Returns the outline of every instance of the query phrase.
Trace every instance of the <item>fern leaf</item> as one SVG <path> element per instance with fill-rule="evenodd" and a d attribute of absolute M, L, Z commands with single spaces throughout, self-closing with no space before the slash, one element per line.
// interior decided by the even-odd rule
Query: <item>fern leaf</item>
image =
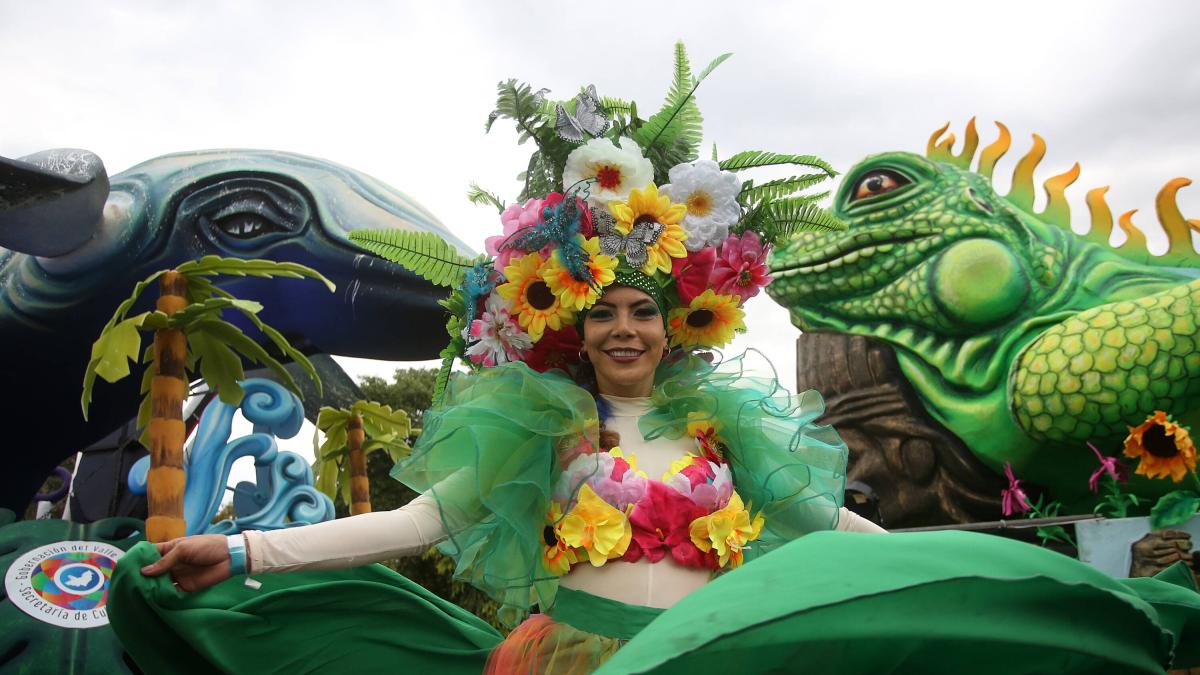
<path fill-rule="evenodd" d="M 472 260 L 460 254 L 442 238 L 433 233 L 396 230 L 392 229 L 369 229 L 350 232 L 349 239 L 381 257 L 396 263 L 437 285 L 453 287 L 459 284 L 467 271 L 473 266 Z"/>
<path fill-rule="evenodd" d="M 784 154 L 762 151 L 751 150 L 739 153 L 718 163 L 722 170 L 735 171 L 758 167 L 788 165 L 799 165 L 821 170 L 829 177 L 833 177 L 838 174 L 828 163 L 813 155 L 800 155 Z"/>
<path fill-rule="evenodd" d="M 332 282 L 315 270 L 297 263 L 258 259 L 225 258 L 211 255 L 197 260 L 185 262 L 177 267 L 175 271 L 188 276 L 210 276 L 215 275 L 250 276 L 268 278 L 276 277 L 295 278 L 310 278 L 323 282 L 332 293 L 337 288 Z"/>
<path fill-rule="evenodd" d="M 752 181 L 747 181 L 737 198 L 742 204 L 755 204 L 762 201 L 776 199 L 790 195 L 810 187 L 827 179 L 827 175 L 823 173 L 788 177 L 769 181 L 760 185 L 754 185 Z"/>
<path fill-rule="evenodd" d="M 498 212 L 502 213 L 507 205 L 496 194 L 483 189 L 476 182 L 470 182 L 467 194 L 468 201 L 477 206 L 491 205 L 496 208 Z"/>
<path fill-rule="evenodd" d="M 783 199 L 772 202 L 766 206 L 762 221 L 762 229 L 759 233 L 769 242 L 779 243 L 802 231 L 838 231 L 847 229 L 846 224 L 835 216 L 812 203 L 806 197 L 791 199 Z"/>
<path fill-rule="evenodd" d="M 672 84 L 663 108 L 648 120 L 633 133 L 633 139 L 642 147 L 643 151 L 659 170 L 655 178 L 660 182 L 666 180 L 666 170 L 679 163 L 696 159 L 699 146 L 702 139 L 702 118 L 694 96 L 696 90 L 705 77 L 729 55 L 724 55 L 711 63 L 699 77 L 692 77 L 685 47 L 681 41 L 675 47 L 675 66 Z"/>

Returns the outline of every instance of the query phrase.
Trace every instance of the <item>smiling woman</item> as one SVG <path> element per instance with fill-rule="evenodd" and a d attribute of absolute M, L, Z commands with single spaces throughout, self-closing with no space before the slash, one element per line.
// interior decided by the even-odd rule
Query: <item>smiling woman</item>
<path fill-rule="evenodd" d="M 592 364 L 599 393 L 628 397 L 643 397 L 650 395 L 656 368 L 668 350 L 666 333 L 661 311 L 653 298 L 640 290 L 626 286 L 618 286 L 605 293 L 587 314 L 583 324 L 583 344 L 587 359 Z"/>

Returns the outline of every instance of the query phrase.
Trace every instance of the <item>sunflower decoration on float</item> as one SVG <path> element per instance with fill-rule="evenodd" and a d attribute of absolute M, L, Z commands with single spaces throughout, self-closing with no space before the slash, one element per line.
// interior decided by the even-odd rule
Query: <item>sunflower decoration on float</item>
<path fill-rule="evenodd" d="M 709 158 L 701 158 L 702 119 L 695 94 L 701 83 L 731 55 L 723 53 L 694 75 L 684 45 L 677 43 L 670 89 L 660 110 L 643 120 L 634 101 L 602 96 L 590 85 L 564 101 L 548 99 L 549 92 L 512 79 L 499 83 L 496 107 L 485 123 L 488 132 L 498 120 L 511 120 L 521 133 L 519 142 L 533 140 L 535 148 L 519 177 L 522 186 L 513 204 L 472 183 L 467 196 L 473 203 L 498 209 L 500 231 L 485 240 L 486 255 L 471 260 L 431 233 L 360 230 L 351 234 L 352 241 L 454 291 L 443 304 L 450 312 L 447 329 L 451 339 L 434 389 L 438 397 L 456 361 L 475 369 L 519 361 L 538 371 L 576 369 L 581 346 L 576 326 L 582 316 L 612 284 L 634 285 L 662 298 L 671 349 L 689 351 L 721 348 L 746 329 L 744 304 L 771 282 L 767 267 L 769 251 L 802 231 L 844 229 L 844 224 L 816 204 L 829 193 L 809 193 L 808 189 L 836 175 L 829 165 L 815 156 L 749 150 L 720 159 L 715 144 Z M 745 173 L 799 166 L 802 173 L 763 181 Z M 554 561 L 568 554 L 554 543 Z"/>

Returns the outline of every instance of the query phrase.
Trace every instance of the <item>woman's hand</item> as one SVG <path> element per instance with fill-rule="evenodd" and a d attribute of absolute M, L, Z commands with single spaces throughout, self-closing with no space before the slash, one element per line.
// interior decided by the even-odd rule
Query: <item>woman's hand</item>
<path fill-rule="evenodd" d="M 140 569 L 143 575 L 153 577 L 168 573 L 181 590 L 192 592 L 202 590 L 231 577 L 230 558 L 226 537 L 222 535 L 194 535 L 155 544 L 161 559 Z"/>

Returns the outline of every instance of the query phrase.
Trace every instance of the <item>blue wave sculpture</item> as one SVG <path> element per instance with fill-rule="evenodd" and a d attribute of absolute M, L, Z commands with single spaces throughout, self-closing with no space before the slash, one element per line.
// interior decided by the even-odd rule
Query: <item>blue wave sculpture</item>
<path fill-rule="evenodd" d="M 184 500 L 184 513 L 188 535 L 205 533 L 234 534 L 248 529 L 268 530 L 332 520 L 335 516 L 333 502 L 314 487 L 312 470 L 304 458 L 294 453 L 278 450 L 276 438 L 292 438 L 298 433 L 304 420 L 302 404 L 296 396 L 281 385 L 266 379 L 252 378 L 241 382 L 246 393 L 240 405 L 242 415 L 253 424 L 253 434 L 230 440 L 233 416 L 239 407 L 213 401 L 202 415 L 192 447 L 184 466 L 187 477 Z M 234 518 L 211 523 L 220 507 L 231 468 L 237 459 L 248 456 L 255 459 L 256 482 L 240 481 L 234 489 Z M 135 464 L 128 477 L 129 488 L 135 493 L 145 494 L 150 457 L 145 457 Z"/>

